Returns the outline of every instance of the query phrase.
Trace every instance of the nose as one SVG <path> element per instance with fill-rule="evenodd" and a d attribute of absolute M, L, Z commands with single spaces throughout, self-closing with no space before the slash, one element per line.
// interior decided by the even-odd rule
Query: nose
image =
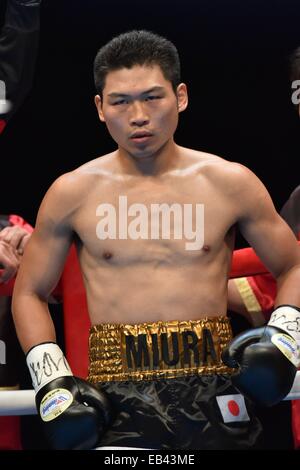
<path fill-rule="evenodd" d="M 131 112 L 130 123 L 132 126 L 136 126 L 141 127 L 148 124 L 149 122 L 149 117 L 147 113 L 143 104 L 144 103 L 138 102 L 133 102 Z"/>

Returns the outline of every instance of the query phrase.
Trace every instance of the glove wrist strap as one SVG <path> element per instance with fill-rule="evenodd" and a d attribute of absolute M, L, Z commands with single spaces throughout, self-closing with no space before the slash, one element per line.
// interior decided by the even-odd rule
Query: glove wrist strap
<path fill-rule="evenodd" d="M 56 343 L 42 343 L 32 348 L 27 354 L 26 361 L 31 375 L 33 388 L 34 388 L 36 393 L 44 386 L 48 383 L 57 378 L 65 376 L 73 376 L 69 365 L 62 351 Z"/>
<path fill-rule="evenodd" d="M 281 305 L 274 310 L 268 323 L 268 325 L 275 327 L 284 331 L 292 337 L 300 346 L 300 308 L 289 305 Z"/>

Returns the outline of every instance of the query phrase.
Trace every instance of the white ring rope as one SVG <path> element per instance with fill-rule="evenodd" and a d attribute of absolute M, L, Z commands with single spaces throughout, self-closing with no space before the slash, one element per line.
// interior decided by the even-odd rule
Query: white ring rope
<path fill-rule="evenodd" d="M 35 403 L 35 395 L 34 390 L 19 390 L 17 391 L 0 391 L 0 416 L 27 415 L 32 415 L 37 414 Z M 283 400 L 296 400 L 300 399 L 300 370 L 296 375 L 293 385 L 290 392 Z"/>
<path fill-rule="evenodd" d="M 2 391 L 0 391 L 0 416 L 26 415 L 30 415 L 37 414 L 35 402 L 35 393 L 33 389 L 31 390 Z"/>

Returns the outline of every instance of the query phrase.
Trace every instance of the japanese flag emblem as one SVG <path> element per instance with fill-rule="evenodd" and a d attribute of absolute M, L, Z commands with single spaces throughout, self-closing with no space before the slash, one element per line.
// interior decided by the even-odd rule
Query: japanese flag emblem
<path fill-rule="evenodd" d="M 231 395 L 227 395 L 217 396 L 216 399 L 224 421 L 224 423 L 243 421 L 248 421 L 250 420 L 245 404 L 244 397 L 240 394 L 235 394 Z"/>

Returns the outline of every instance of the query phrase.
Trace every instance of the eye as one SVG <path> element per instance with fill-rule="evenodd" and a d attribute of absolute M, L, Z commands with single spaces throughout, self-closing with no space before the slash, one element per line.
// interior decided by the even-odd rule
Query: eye
<path fill-rule="evenodd" d="M 145 100 L 146 101 L 152 101 L 158 99 L 162 98 L 161 97 L 157 95 L 150 95 L 146 97 Z"/>
<path fill-rule="evenodd" d="M 128 102 L 128 101 L 124 99 L 120 99 L 122 100 L 119 100 L 111 104 L 114 106 L 125 104 L 129 103 Z"/>

